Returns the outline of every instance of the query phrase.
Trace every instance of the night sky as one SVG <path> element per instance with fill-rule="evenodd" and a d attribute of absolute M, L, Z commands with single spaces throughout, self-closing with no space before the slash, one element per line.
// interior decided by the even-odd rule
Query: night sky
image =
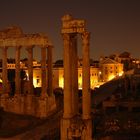
<path fill-rule="evenodd" d="M 87 23 L 87 28 L 89 32 L 91 32 L 90 48 L 90 52 L 91 58 L 95 59 L 99 59 L 100 55 L 108 55 L 114 53 L 119 53 L 125 51 L 130 51 L 133 57 L 140 58 L 140 0 L 0 0 L 0 29 L 13 25 L 17 25 L 21 27 L 25 33 L 31 33 L 42 32 L 47 34 L 51 40 L 54 46 L 54 60 L 63 58 L 63 45 L 62 38 L 60 33 L 61 27 L 61 17 L 65 14 L 71 14 L 73 17 L 86 19 Z M 34 48 L 34 59 L 40 59 L 40 52 L 38 48 Z M 14 50 L 10 49 L 9 48 L 8 57 L 14 57 Z M 26 57 L 28 55 L 22 49 L 22 57 Z M 79 49 L 81 46 L 79 43 Z"/>

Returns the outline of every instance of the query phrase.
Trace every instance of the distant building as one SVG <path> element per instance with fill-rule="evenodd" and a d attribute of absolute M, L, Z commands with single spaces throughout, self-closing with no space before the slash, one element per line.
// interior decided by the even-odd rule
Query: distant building
<path fill-rule="evenodd" d="M 64 86 L 64 72 L 63 65 L 63 61 L 60 61 L 60 60 L 56 62 L 53 69 L 53 84 L 54 88 L 59 88 L 59 87 L 63 88 Z M 91 89 L 92 89 L 97 86 L 98 86 L 99 82 L 99 69 L 98 67 L 90 66 L 90 85 Z M 78 63 L 78 88 L 81 89 L 82 89 L 82 64 L 81 59 Z"/>
<path fill-rule="evenodd" d="M 100 63 L 100 69 L 101 75 L 100 75 L 102 80 L 104 81 L 102 82 L 106 82 L 113 79 L 114 78 L 118 76 L 121 76 L 123 73 L 123 64 L 120 63 L 116 61 L 109 58 L 105 58 L 101 60 Z"/>
<path fill-rule="evenodd" d="M 105 82 L 106 82 L 114 78 L 123 74 L 123 64 L 120 63 L 113 60 L 109 58 L 105 57 L 99 61 L 93 61 L 91 58 L 90 63 L 90 85 L 91 89 L 95 89 L 93 88 L 98 87 Z M 63 60 L 58 60 L 54 63 L 53 68 L 53 88 L 64 88 L 64 75 Z M 42 83 L 41 76 L 41 64 L 34 60 L 33 63 L 33 84 L 35 88 L 37 87 L 41 87 Z M 83 60 L 79 59 L 78 64 L 78 88 L 81 89 L 82 89 L 82 61 Z M 21 60 L 20 64 L 20 68 L 24 70 L 26 72 L 27 78 L 27 82 L 28 80 L 28 71 L 27 67 L 28 67 L 27 59 L 23 59 L 25 60 Z M 10 62 L 11 62 L 11 59 L 9 63 L 7 65 L 7 69 L 15 69 L 15 64 L 13 60 L 11 64 Z M 2 77 L 2 72 L 0 72 L 0 76 Z M 47 63 L 46 61 L 46 65 L 47 67 Z M 47 74 L 46 77 L 47 79 Z"/>

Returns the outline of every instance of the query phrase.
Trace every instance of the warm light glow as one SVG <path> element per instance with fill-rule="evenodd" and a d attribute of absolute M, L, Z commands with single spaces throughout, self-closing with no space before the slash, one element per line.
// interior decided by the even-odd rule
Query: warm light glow
<path fill-rule="evenodd" d="M 29 81 L 29 76 L 27 72 L 26 73 L 27 77 L 27 81 Z"/>
<path fill-rule="evenodd" d="M 78 80 L 78 89 L 82 89 L 82 77 L 79 77 Z"/>
<path fill-rule="evenodd" d="M 103 72 L 99 71 L 99 75 L 103 74 L 101 73 Z"/>
<path fill-rule="evenodd" d="M 123 71 L 119 73 L 119 76 L 122 76 L 124 72 Z"/>
<path fill-rule="evenodd" d="M 37 81 L 34 77 L 33 79 L 33 84 L 36 89 L 37 86 Z"/>
<path fill-rule="evenodd" d="M 109 75 L 108 79 L 109 81 L 113 79 L 114 77 L 115 79 L 115 75 Z"/>
<path fill-rule="evenodd" d="M 64 88 L 64 79 L 65 78 L 61 77 L 59 79 L 59 87 Z"/>

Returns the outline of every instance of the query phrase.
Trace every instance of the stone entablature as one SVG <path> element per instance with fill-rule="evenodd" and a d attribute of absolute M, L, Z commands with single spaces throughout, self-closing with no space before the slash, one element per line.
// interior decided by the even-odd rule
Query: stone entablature
<path fill-rule="evenodd" d="M 85 32 L 85 20 L 77 19 L 72 19 L 74 18 L 70 15 L 65 15 L 64 17 L 63 15 L 62 22 L 63 20 L 61 33 L 81 33 Z"/>
<path fill-rule="evenodd" d="M 31 35 L 26 35 L 22 37 L 14 38 L 4 38 L 6 39 L 0 38 L 0 47 L 4 47 L 6 46 L 10 47 L 21 46 L 49 46 L 53 45 L 48 41 L 48 38 L 40 34 L 29 34 Z"/>
<path fill-rule="evenodd" d="M 10 26 L 12 27 L 8 27 L 5 29 L 0 31 L 0 47 L 8 47 L 23 46 L 25 47 L 30 46 L 52 46 L 51 42 L 47 36 L 43 34 L 39 33 L 31 34 L 24 34 L 21 28 L 16 26 Z"/>

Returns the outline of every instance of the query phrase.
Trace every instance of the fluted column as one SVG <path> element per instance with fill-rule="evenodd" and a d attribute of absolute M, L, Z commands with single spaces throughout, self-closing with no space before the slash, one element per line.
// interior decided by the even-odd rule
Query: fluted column
<path fill-rule="evenodd" d="M 46 74 L 46 48 L 44 45 L 41 49 L 41 70 L 42 82 L 42 86 L 41 97 L 46 97 L 47 93 L 47 87 L 46 83 L 47 85 Z"/>
<path fill-rule="evenodd" d="M 29 81 L 28 90 L 28 94 L 32 95 L 33 93 L 33 46 L 31 46 L 27 48 L 28 54 L 28 69 Z"/>
<path fill-rule="evenodd" d="M 52 96 L 53 92 L 52 83 L 53 82 L 52 79 L 53 75 L 52 70 L 52 46 L 48 46 L 47 51 L 47 58 L 48 68 L 47 81 L 47 86 L 48 90 L 47 90 L 49 95 Z"/>
<path fill-rule="evenodd" d="M 16 87 L 15 93 L 16 95 L 21 94 L 21 85 L 20 72 L 20 49 L 21 47 L 20 46 L 16 46 L 16 55 L 15 60 L 16 58 L 16 64 L 15 77 L 15 89 Z"/>
<path fill-rule="evenodd" d="M 7 71 L 7 49 L 9 48 L 5 47 L 3 48 L 2 49 L 2 77 L 3 85 L 2 83 L 3 89 L 3 94 L 7 94 L 8 88 L 7 90 L 8 86 L 7 83 L 8 85 Z"/>
<path fill-rule="evenodd" d="M 71 47 L 70 39 L 70 35 L 68 34 L 63 34 L 64 50 L 64 116 L 62 117 L 67 118 L 71 118 L 72 114 L 72 102 L 71 87 L 71 61 L 70 48 L 71 50 L 70 45 Z"/>
<path fill-rule="evenodd" d="M 78 62 L 77 47 L 77 34 L 71 34 L 71 62 L 72 60 L 71 65 L 71 74 L 72 82 L 71 80 L 72 88 L 72 107 L 73 115 L 76 115 L 78 112 Z"/>
<path fill-rule="evenodd" d="M 90 65 L 89 50 L 89 42 L 90 34 L 88 32 L 84 32 L 82 35 L 82 39 L 83 55 L 83 59 L 82 74 L 82 87 L 83 91 L 82 96 L 82 101 L 83 117 L 82 115 L 83 119 L 88 119 L 90 118 L 91 108 L 91 102 L 90 87 Z"/>

